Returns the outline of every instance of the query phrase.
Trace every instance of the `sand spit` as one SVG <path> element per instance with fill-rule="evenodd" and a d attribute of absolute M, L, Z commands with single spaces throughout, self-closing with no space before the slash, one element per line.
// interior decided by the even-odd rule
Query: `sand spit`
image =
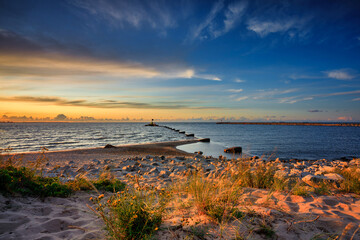
<path fill-rule="evenodd" d="M 156 239 L 235 239 L 237 235 L 252 239 L 266 239 L 266 234 L 258 226 L 266 225 L 275 232 L 269 239 L 326 239 L 335 234 L 342 236 L 337 239 L 360 239 L 360 195 L 350 194 L 296 196 L 289 193 L 259 189 L 243 188 L 237 208 L 246 214 L 243 219 L 219 224 L 198 210 L 191 202 L 191 196 L 183 196 L 170 204 L 164 217 L 164 222 L 155 235 Z M 49 160 L 44 171 L 44 176 L 58 176 L 64 182 L 83 176 L 96 179 L 102 171 L 109 171 L 117 178 L 131 185 L 136 175 L 141 185 L 150 185 L 161 188 L 187 180 L 192 172 L 203 171 L 206 177 L 216 178 L 225 172 L 230 172 L 238 162 L 187 153 L 177 150 L 176 145 L 197 141 L 195 139 L 186 141 L 122 146 L 106 149 L 91 149 L 51 152 L 45 153 Z M 81 192 L 67 198 L 48 198 L 44 200 L 33 198 L 12 198 L 0 196 L 0 239 L 106 239 L 103 223 L 86 205 L 90 196 L 97 196 L 96 192 L 85 193 Z M 341 181 L 341 177 L 332 172 L 337 168 L 360 167 L 360 159 L 329 161 L 324 160 L 310 161 L 291 160 L 284 162 L 277 159 L 271 163 L 276 165 L 276 174 L 279 178 L 293 177 L 310 184 L 316 184 L 317 180 Z M 30 153 L 15 156 L 22 159 L 24 164 L 37 158 L 38 154 Z M 244 160 L 252 162 L 253 166 L 264 164 L 262 159 L 250 158 Z"/>

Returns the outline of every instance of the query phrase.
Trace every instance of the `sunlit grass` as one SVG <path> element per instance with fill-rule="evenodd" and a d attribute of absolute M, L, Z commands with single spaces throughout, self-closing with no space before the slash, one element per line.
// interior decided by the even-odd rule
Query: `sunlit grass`
<path fill-rule="evenodd" d="M 143 187 L 139 185 L 136 187 L 129 187 L 122 191 L 116 193 L 105 199 L 103 194 L 91 199 L 94 205 L 91 209 L 102 218 L 106 225 L 110 236 L 114 239 L 149 239 L 159 228 L 161 223 L 166 204 L 170 200 L 171 194 L 169 191 L 159 190 L 153 187 Z"/>

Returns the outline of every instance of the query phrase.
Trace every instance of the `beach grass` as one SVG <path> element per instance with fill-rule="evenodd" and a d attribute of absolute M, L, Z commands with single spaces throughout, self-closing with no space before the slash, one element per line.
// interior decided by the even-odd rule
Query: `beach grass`
<path fill-rule="evenodd" d="M 102 218 L 106 225 L 109 235 L 113 239 L 150 239 L 153 234 L 158 230 L 162 222 L 162 219 L 165 207 L 171 196 L 171 192 L 164 189 L 157 189 L 153 187 L 144 186 L 140 186 L 137 181 L 137 187 L 128 187 L 104 199 L 104 195 L 102 194 L 95 198 L 90 198 L 94 205 L 89 207 Z"/>

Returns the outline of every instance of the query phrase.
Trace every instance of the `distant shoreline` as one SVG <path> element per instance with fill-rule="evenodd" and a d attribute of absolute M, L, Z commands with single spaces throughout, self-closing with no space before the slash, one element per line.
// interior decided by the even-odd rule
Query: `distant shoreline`
<path fill-rule="evenodd" d="M 360 123 L 321 123 L 301 122 L 216 122 L 216 124 L 233 124 L 252 125 L 281 125 L 300 126 L 335 126 L 354 127 L 360 127 Z"/>

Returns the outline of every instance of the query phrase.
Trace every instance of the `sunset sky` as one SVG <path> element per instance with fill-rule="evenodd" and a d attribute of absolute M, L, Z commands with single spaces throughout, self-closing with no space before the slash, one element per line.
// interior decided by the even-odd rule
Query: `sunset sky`
<path fill-rule="evenodd" d="M 60 113 L 75 120 L 89 116 L 98 120 L 148 120 L 152 118 L 159 120 L 217 120 L 222 119 L 246 121 L 360 121 L 360 1 L 354 0 L 330 1 L 313 0 L 283 1 L 257 0 L 245 1 L 154 1 L 64 0 L 60 1 L 2 0 L 0 4 L 0 116 L 4 120 L 51 120 Z"/>

